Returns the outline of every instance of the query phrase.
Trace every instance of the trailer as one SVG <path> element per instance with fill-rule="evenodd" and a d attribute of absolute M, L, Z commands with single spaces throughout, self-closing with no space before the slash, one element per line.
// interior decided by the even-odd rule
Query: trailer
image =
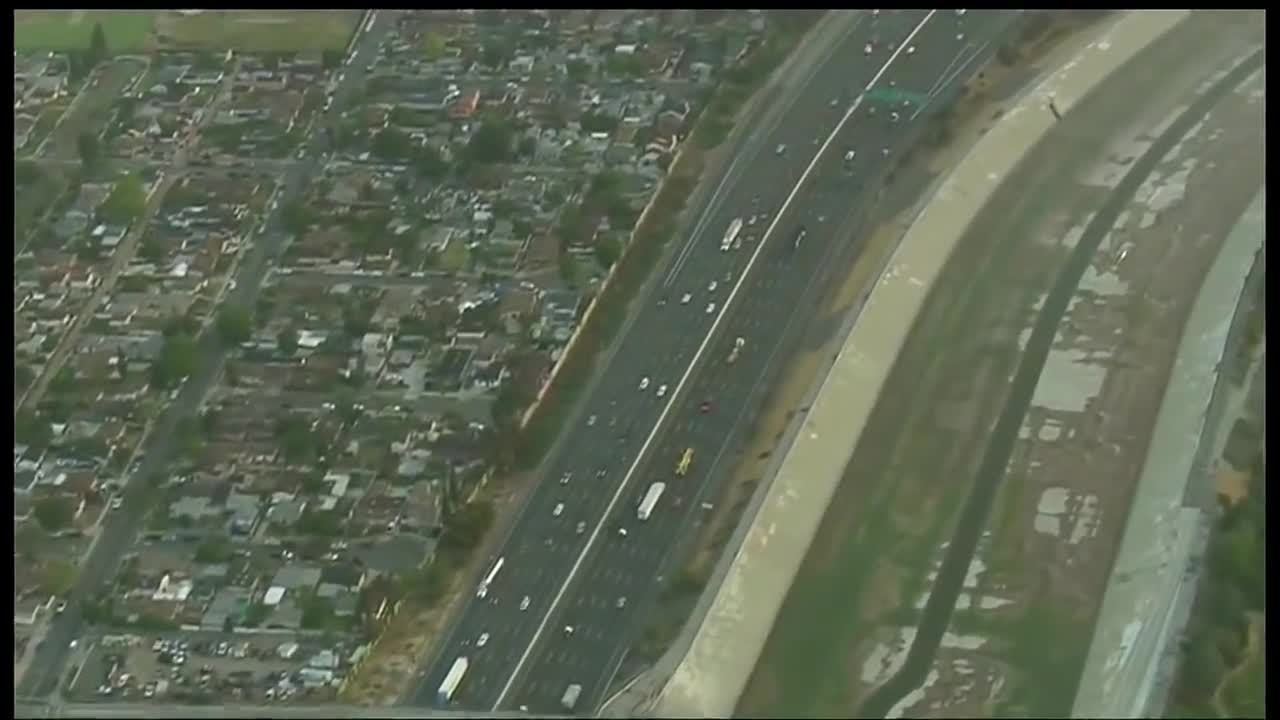
<path fill-rule="evenodd" d="M 650 516 L 658 500 L 665 489 L 665 484 L 662 482 L 655 482 L 649 488 L 639 505 L 637 515 L 639 520 L 647 520 Z"/>
<path fill-rule="evenodd" d="M 580 696 L 582 688 L 580 684 L 575 683 L 569 685 L 566 690 L 561 699 L 561 704 L 565 709 L 570 711 L 574 710 Z"/>
<path fill-rule="evenodd" d="M 477 597 L 483 599 L 487 596 L 489 587 L 505 563 L 505 558 L 500 557 L 489 572 L 481 582 L 477 590 Z"/>
<path fill-rule="evenodd" d="M 738 238 L 738 236 L 743 226 L 743 222 L 741 218 L 735 218 L 730 224 L 720 246 L 722 251 L 728 251 L 733 245 Z"/>
<path fill-rule="evenodd" d="M 438 690 L 437 699 L 442 705 L 450 702 L 469 667 L 469 660 L 464 656 L 456 659 L 447 673 Z"/>

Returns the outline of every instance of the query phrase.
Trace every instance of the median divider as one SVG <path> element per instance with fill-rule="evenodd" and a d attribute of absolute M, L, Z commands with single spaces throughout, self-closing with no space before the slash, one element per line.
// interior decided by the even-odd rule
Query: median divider
<path fill-rule="evenodd" d="M 759 504 L 743 515 L 749 526 L 719 586 L 707 588 L 715 596 L 684 657 L 658 695 L 654 714 L 663 717 L 729 717 L 754 669 L 776 617 L 814 537 L 902 347 L 935 282 L 962 236 L 1003 180 L 1056 123 L 1049 102 L 1064 116 L 1114 71 L 1190 15 L 1181 11 L 1164 13 L 1130 13 L 1119 17 L 1105 33 L 1031 90 L 972 148 L 910 227 L 864 305 L 850 333 Z"/>

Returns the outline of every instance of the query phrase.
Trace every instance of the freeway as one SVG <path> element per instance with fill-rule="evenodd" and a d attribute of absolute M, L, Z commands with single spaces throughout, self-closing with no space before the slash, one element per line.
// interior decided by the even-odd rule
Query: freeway
<path fill-rule="evenodd" d="M 875 187 L 889 164 L 885 157 L 901 151 L 924 116 L 915 112 L 977 68 L 1018 13 L 981 11 L 961 18 L 950 12 L 905 11 L 860 17 L 848 35 L 815 71 L 779 124 L 743 147 L 686 246 L 665 274 L 661 298 L 646 300 L 579 417 L 571 419 L 569 447 L 549 464 L 552 471 L 536 488 L 499 553 L 506 561 L 485 598 L 473 597 L 422 678 L 415 700 L 429 705 L 454 658 L 466 655 L 472 663 L 452 701 L 470 708 L 517 707 L 540 713 L 559 710 L 559 699 L 571 682 L 584 686 L 577 712 L 590 712 L 599 703 L 674 560 L 673 551 L 690 530 L 716 478 L 717 469 L 797 324 L 803 325 L 830 256 L 844 248 L 834 233 L 858 198 Z M 635 504 L 654 480 L 668 483 L 650 520 L 638 521 Z M 865 100 L 861 92 L 873 82 L 880 95 L 908 91 L 923 100 L 913 107 Z M 765 217 L 743 227 L 740 242 L 727 252 L 720 249 L 722 235 L 734 218 Z M 687 447 L 695 451 L 690 472 L 676 478 L 676 461 Z M 735 363 L 727 359 L 737 337 L 745 341 Z"/>
<path fill-rule="evenodd" d="M 310 720 L 322 720 L 326 718 L 377 718 L 410 720 L 420 718 L 460 719 L 481 717 L 490 718 L 519 717 L 514 713 L 496 714 L 433 710 L 418 708 L 361 707 L 346 705 L 185 705 L 145 703 L 84 703 L 53 705 L 15 703 L 14 716 L 18 718 L 134 718 L 179 717 L 191 719 L 270 718 Z"/>
<path fill-rule="evenodd" d="M 39 698 L 54 692 L 72 641 L 79 636 L 83 620 L 82 612 L 85 601 L 100 596 L 108 588 L 122 559 L 136 541 L 138 529 L 142 527 L 151 489 L 147 487 L 149 478 L 161 478 L 173 451 L 172 431 L 180 419 L 194 413 L 219 375 L 226 352 L 215 332 L 207 332 L 199 338 L 198 366 L 155 424 L 155 431 L 146 438 L 141 458 L 126 479 L 126 501 L 120 510 L 107 515 L 80 569 L 80 573 L 68 597 L 68 610 L 52 618 L 43 642 L 31 652 L 35 653 L 14 694 L 20 697 Z M 229 299 L 250 308 L 271 262 L 285 242 L 278 208 L 269 213 L 264 229 L 246 255 L 237 277 L 237 286 Z M 327 149 L 322 133 L 313 131 L 303 143 L 309 154 L 285 173 L 278 196 L 282 201 L 299 195 L 303 185 L 319 166 L 319 158 Z M 399 13 L 395 11 L 379 11 L 372 28 L 357 40 L 353 47 L 371 53 L 392 28 Z M 353 63 L 342 86 L 336 90 L 331 113 L 340 113 L 354 90 L 363 82 L 364 70 Z"/>

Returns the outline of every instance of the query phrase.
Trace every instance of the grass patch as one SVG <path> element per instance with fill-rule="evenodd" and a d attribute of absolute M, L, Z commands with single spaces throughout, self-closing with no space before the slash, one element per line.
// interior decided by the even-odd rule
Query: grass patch
<path fill-rule="evenodd" d="M 448 244 L 440 254 L 439 263 L 441 269 L 450 272 L 459 272 L 467 268 L 470 258 L 470 251 L 464 243 L 459 241 L 453 241 Z"/>
<path fill-rule="evenodd" d="M 54 11 L 17 10 L 14 17 L 15 25 L 14 35 L 15 49 L 22 51 L 88 49 L 94 24 L 101 22 L 110 52 L 125 52 L 143 49 L 149 44 L 155 11 L 92 10 Z"/>
<path fill-rule="evenodd" d="M 203 49 L 233 49 L 249 51 L 315 51 L 344 49 L 350 41 L 362 12 L 353 10 L 317 10 L 313 11 L 206 11 L 196 15 L 185 15 L 174 12 L 159 13 L 154 26 L 158 41 L 165 47 Z"/>

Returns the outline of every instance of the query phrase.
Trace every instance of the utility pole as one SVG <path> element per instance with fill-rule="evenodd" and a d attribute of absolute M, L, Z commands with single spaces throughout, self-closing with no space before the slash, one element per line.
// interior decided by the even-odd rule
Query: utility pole
<path fill-rule="evenodd" d="M 1060 113 L 1056 106 L 1054 99 L 1050 98 L 1048 105 L 1049 110 L 1051 111 L 1055 118 L 1055 120 L 1060 121 L 1062 118 Z"/>

